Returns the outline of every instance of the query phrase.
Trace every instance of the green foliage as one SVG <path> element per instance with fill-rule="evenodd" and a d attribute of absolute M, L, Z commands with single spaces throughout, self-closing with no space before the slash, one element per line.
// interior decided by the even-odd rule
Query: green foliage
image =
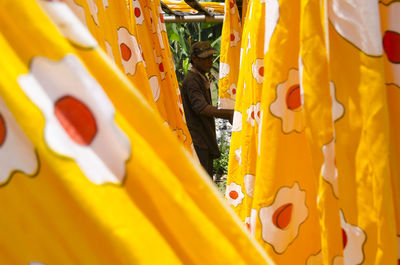
<path fill-rule="evenodd" d="M 221 131 L 221 135 L 219 144 L 219 148 L 221 152 L 221 156 L 213 161 L 214 171 L 215 174 L 221 176 L 225 174 L 227 174 L 229 158 L 230 140 L 229 136 L 227 135 L 227 131 Z"/>
<path fill-rule="evenodd" d="M 189 54 L 191 45 L 195 42 L 203 40 L 209 41 L 213 48 L 220 52 L 220 39 L 222 24 L 220 23 L 183 23 L 179 24 L 175 23 L 168 23 L 166 24 L 170 47 L 173 58 L 176 73 L 179 85 L 182 81 L 189 68 L 190 62 Z M 219 69 L 219 55 L 214 58 L 213 71 L 218 73 Z"/>

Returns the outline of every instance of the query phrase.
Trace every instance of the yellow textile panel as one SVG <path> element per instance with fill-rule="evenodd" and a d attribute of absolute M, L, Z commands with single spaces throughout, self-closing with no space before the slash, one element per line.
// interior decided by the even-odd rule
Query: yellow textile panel
<path fill-rule="evenodd" d="M 327 32 L 326 25 L 326 8 L 317 1 L 302 1 L 300 31 L 300 53 L 299 64 L 301 93 L 303 97 L 305 129 L 308 135 L 308 143 L 311 153 L 314 178 L 318 188 L 318 198 L 316 202 L 320 213 L 321 233 L 321 250 L 307 258 L 309 264 L 339 264 L 343 263 L 343 246 L 341 222 L 339 215 L 338 189 L 336 181 L 335 154 L 335 136 L 332 125 L 343 115 L 343 105 L 336 98 L 334 83 L 329 80 Z"/>
<path fill-rule="evenodd" d="M 392 177 L 399 178 L 391 173 L 391 168 L 399 167 L 391 158 L 397 151 L 395 146 L 391 145 L 390 134 L 390 127 L 399 125 L 390 124 L 384 66 L 384 59 L 380 23 L 379 4 L 375 1 L 357 1 L 357 5 L 349 6 L 343 0 L 336 3 L 328 3 L 330 59 L 330 78 L 335 91 L 335 97 L 344 109 L 335 124 L 335 162 L 337 175 L 333 181 L 333 186 L 337 186 L 337 192 L 340 205 L 340 215 L 342 227 L 347 242 L 344 251 L 344 258 L 345 264 L 349 262 L 371 264 L 396 264 L 398 257 L 393 186 Z M 395 117 L 400 113 L 393 113 Z"/>
<path fill-rule="evenodd" d="M 240 137 L 232 135 L 232 147 L 242 147 L 241 165 L 237 166 L 233 148 L 230 156 L 228 182 L 234 178 L 239 184 L 230 192 L 235 198 L 233 205 L 232 197 L 227 199 L 276 264 L 396 264 L 400 261 L 398 224 L 399 212 L 399 102 L 398 67 L 400 5 L 398 1 L 355 1 L 350 5 L 344 0 L 319 1 L 315 0 L 294 1 L 290 0 L 274 0 L 265 2 L 265 21 L 251 22 L 251 11 L 247 13 L 243 34 L 245 39 L 248 23 L 265 23 L 265 35 L 255 39 L 256 45 L 264 45 L 264 76 L 261 99 L 261 115 L 257 158 L 249 145 L 254 133 L 242 130 Z M 235 109 L 247 103 L 246 94 L 259 88 L 246 85 L 244 92 L 239 89 Z M 257 166 L 254 184 L 250 182 L 247 173 L 237 173 L 242 169 L 251 168 L 255 162 Z M 249 70 L 243 62 L 239 76 L 239 81 Z M 250 208 L 250 214 L 244 221 L 243 208 Z M 252 49 L 254 41 L 249 44 L 244 43 L 242 48 Z M 249 9 L 254 9 L 255 5 L 250 2 Z M 243 155 L 243 145 L 248 151 Z"/>
<path fill-rule="evenodd" d="M 324 264 L 316 262 L 321 246 L 321 231 L 319 213 L 317 205 L 318 183 L 313 167 L 312 151 L 307 141 L 304 111 L 305 111 L 301 85 L 302 65 L 300 55 L 300 18 L 303 14 L 303 7 L 299 1 L 268 1 L 265 6 L 265 20 L 259 23 L 265 23 L 264 56 L 264 78 L 261 105 L 260 135 L 256 176 L 253 201 L 253 215 L 257 217 L 253 223 L 256 238 L 263 246 L 277 264 Z"/>
<path fill-rule="evenodd" d="M 228 170 L 228 176 L 226 188 L 226 198 L 229 204 L 234 206 L 241 219 L 248 227 L 252 208 L 253 188 L 255 179 L 257 156 L 257 149 L 258 135 L 261 113 L 260 104 L 262 87 L 264 75 L 264 64 L 263 60 L 264 52 L 264 47 L 258 38 L 264 35 L 264 23 L 259 23 L 265 19 L 264 10 L 264 4 L 259 1 L 251 1 L 248 15 L 249 19 L 246 23 L 243 30 L 243 47 L 249 48 L 243 48 L 240 69 L 242 69 L 238 78 L 238 84 L 237 103 L 235 107 L 234 117 L 230 150 L 230 162 Z"/>
<path fill-rule="evenodd" d="M 399 53 L 400 49 L 400 2 L 392 1 L 381 1 L 379 5 L 381 17 L 381 26 L 382 40 L 384 52 L 385 76 L 385 83 L 387 90 L 387 95 L 389 111 L 391 144 L 389 145 L 390 150 L 392 182 L 396 208 L 397 234 L 400 241 L 400 170 L 398 166 L 400 163 L 400 57 Z"/>
<path fill-rule="evenodd" d="M 221 36 L 220 66 L 219 79 L 219 108 L 230 109 L 234 109 L 235 105 L 235 101 L 238 83 L 239 69 L 241 50 L 242 35 L 241 18 L 235 0 L 225 0 L 225 13 L 223 26 Z"/>
<path fill-rule="evenodd" d="M 110 61 L 88 33 L 66 23 L 62 32 L 54 26 L 59 22 L 49 19 L 35 0 L 19 2 L 3 0 L 0 10 L 0 45 L 2 56 L 0 63 L 0 173 L 0 209 L 4 216 L 0 221 L 3 228 L 0 232 L 1 264 L 197 264 L 273 264 L 255 241 L 246 235 L 235 218 L 221 201 L 208 176 L 190 157 L 178 141 L 164 125 L 162 120 L 122 72 Z M 65 4 L 56 1 L 44 1 L 55 9 Z M 90 42 L 90 48 L 75 45 L 72 40 L 82 43 Z"/>
<path fill-rule="evenodd" d="M 88 28 L 100 45 L 107 53 L 112 60 L 123 70 L 134 86 L 138 87 L 149 103 L 156 108 L 167 125 L 178 137 L 188 150 L 192 152 L 192 141 L 184 119 L 183 111 L 179 97 L 179 89 L 171 60 L 168 41 L 163 17 L 159 12 L 160 4 L 153 1 L 112 1 L 92 0 L 88 1 L 82 0 L 70 0 L 66 3 L 77 16 L 83 17 Z"/>

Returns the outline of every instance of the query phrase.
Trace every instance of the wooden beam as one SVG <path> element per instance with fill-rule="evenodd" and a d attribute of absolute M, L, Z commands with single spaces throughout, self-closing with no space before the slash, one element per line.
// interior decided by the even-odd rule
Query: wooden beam
<path fill-rule="evenodd" d="M 165 23 L 181 23 L 200 22 L 220 23 L 222 23 L 224 19 L 224 15 L 217 15 L 213 16 L 203 15 L 198 15 L 178 16 L 174 16 L 168 15 L 170 16 L 164 16 L 164 19 Z"/>

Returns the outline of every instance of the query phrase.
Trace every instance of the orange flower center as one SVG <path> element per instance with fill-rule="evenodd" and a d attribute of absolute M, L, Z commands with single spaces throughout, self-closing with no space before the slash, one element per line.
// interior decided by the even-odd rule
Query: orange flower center
<path fill-rule="evenodd" d="M 293 204 L 292 203 L 288 203 L 278 208 L 274 213 L 272 218 L 273 223 L 277 228 L 281 229 L 285 229 L 289 224 L 291 220 L 293 208 Z"/>
<path fill-rule="evenodd" d="M 237 191 L 230 191 L 229 196 L 231 198 L 235 200 L 236 199 L 240 196 L 239 195 Z"/>
<path fill-rule="evenodd" d="M 94 138 L 97 132 L 97 127 L 95 118 L 88 107 L 81 102 L 75 98 L 71 96 L 65 96 L 57 101 L 55 104 L 54 113 L 61 125 L 72 140 L 77 144 L 86 146 L 90 144 Z"/>
<path fill-rule="evenodd" d="M 128 61 L 131 57 L 132 53 L 130 48 L 124 43 L 121 43 L 120 45 L 121 55 L 123 60 Z"/>
<path fill-rule="evenodd" d="M 4 119 L 0 113 L 0 147 L 2 146 L 5 141 L 6 135 L 7 132 L 5 123 Z"/>

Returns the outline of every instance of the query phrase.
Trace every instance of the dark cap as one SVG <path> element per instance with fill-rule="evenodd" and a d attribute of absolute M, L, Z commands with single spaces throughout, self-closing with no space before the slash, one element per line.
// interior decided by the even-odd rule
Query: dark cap
<path fill-rule="evenodd" d="M 208 42 L 204 41 L 199 41 L 201 42 L 197 42 L 192 45 L 190 51 L 190 55 L 193 56 L 193 55 L 199 58 L 207 58 L 213 55 L 214 54 L 219 53 L 214 49 L 213 49 L 211 45 Z"/>

